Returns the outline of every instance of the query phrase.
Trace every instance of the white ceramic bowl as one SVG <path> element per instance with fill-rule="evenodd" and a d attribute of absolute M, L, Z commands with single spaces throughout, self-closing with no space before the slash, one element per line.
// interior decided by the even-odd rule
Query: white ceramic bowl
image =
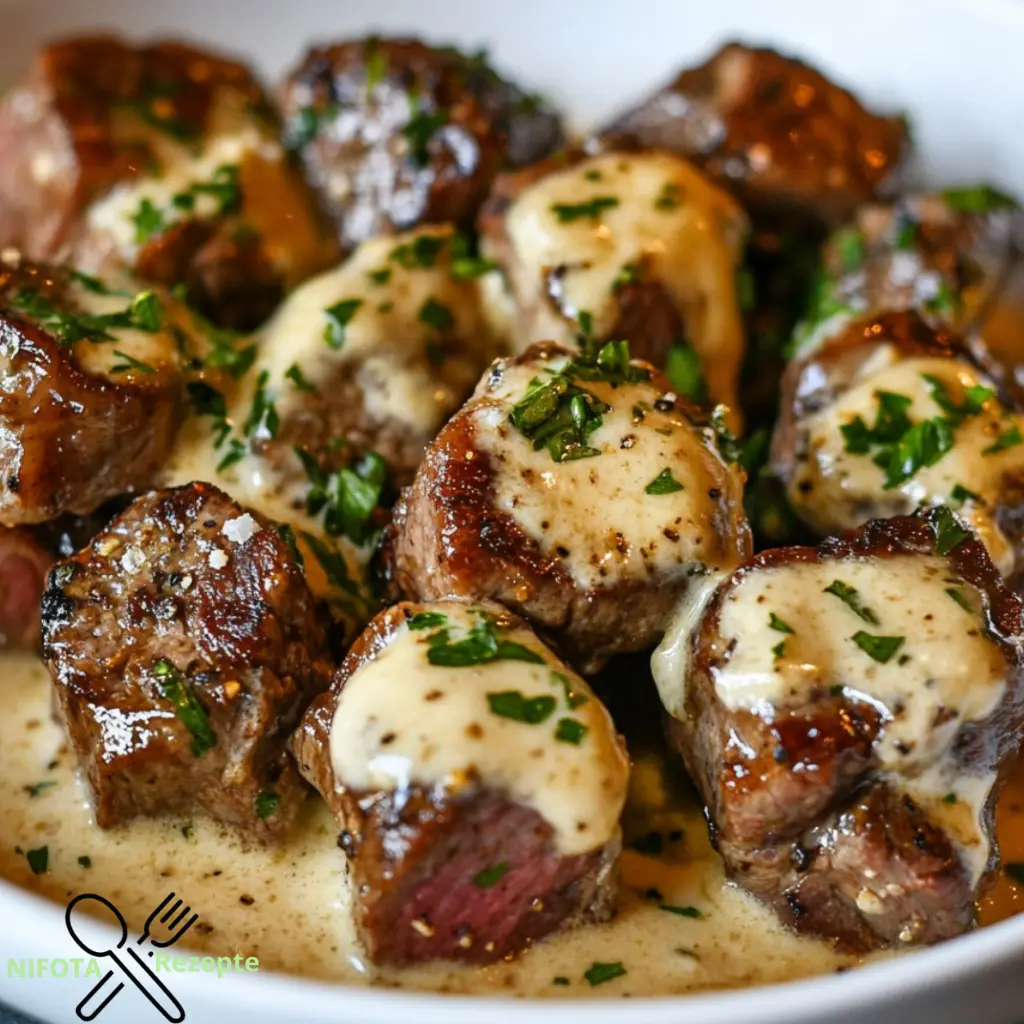
<path fill-rule="evenodd" d="M 603 118 L 728 37 L 774 45 L 805 56 L 879 107 L 906 110 L 912 117 L 926 182 L 939 183 L 983 178 L 1024 195 L 1024 3 L 1017 0 L 857 0 L 852 4 L 806 0 L 457 0 L 289 0 L 175 0 L 0 0 L 0 85 L 20 72 L 41 40 L 68 31 L 108 27 L 131 35 L 189 34 L 249 55 L 276 77 L 311 40 L 381 30 L 490 47 L 496 62 L 561 103 L 581 126 Z M 695 997 L 567 1002 L 447 997 L 350 988 L 277 975 L 175 975 L 175 991 L 194 1022 L 382 1024 L 403 1020 L 460 1024 L 551 1021 L 557 1024 L 783 1024 L 905 1024 L 912 1021 L 1011 1024 L 1024 1020 L 1024 916 L 935 948 L 855 972 L 773 987 Z M 8 958 L 79 956 L 64 927 L 64 910 L 0 881 L 0 1000 L 49 1021 L 72 1021 L 82 982 L 71 979 L 22 979 L 9 977 Z M 127 1024 L 162 1019 L 141 999 L 122 998 L 102 1012 L 102 1024 Z"/>

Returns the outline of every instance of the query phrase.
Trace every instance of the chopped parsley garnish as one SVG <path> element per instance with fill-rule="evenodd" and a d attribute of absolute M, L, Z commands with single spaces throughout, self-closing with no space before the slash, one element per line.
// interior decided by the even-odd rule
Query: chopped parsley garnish
<path fill-rule="evenodd" d="M 311 533 L 303 531 L 300 535 L 302 542 L 312 553 L 320 567 L 335 598 L 355 616 L 365 618 L 369 613 L 367 596 L 355 580 L 351 578 L 346 561 L 342 554 Z"/>
<path fill-rule="evenodd" d="M 952 500 L 961 504 L 971 501 L 980 501 L 980 496 L 958 483 L 953 487 L 950 495 Z"/>
<path fill-rule="evenodd" d="M 299 390 L 305 392 L 314 393 L 317 391 L 316 386 L 305 377 L 301 369 L 297 363 L 293 363 L 286 371 L 284 376 L 288 380 Z"/>
<path fill-rule="evenodd" d="M 89 292 L 99 295 L 113 295 L 131 298 L 133 293 L 123 290 L 111 289 L 99 278 L 79 270 L 72 269 L 69 276 Z"/>
<path fill-rule="evenodd" d="M 562 686 L 567 704 L 570 710 L 573 710 L 590 700 L 587 694 L 576 691 L 569 677 L 562 673 L 557 671 L 552 673 L 554 680 Z"/>
<path fill-rule="evenodd" d="M 1015 198 L 988 185 L 971 186 L 950 188 L 941 193 L 946 206 L 955 212 L 981 214 L 1000 209 L 1019 209 L 1019 204 Z"/>
<path fill-rule="evenodd" d="M 448 111 L 442 108 L 432 111 L 418 111 L 414 113 L 401 132 L 409 144 L 410 161 L 418 168 L 425 168 L 430 160 L 429 144 L 435 135 L 448 121 Z"/>
<path fill-rule="evenodd" d="M 594 182 L 602 180 L 602 175 L 600 171 L 596 169 L 591 169 L 585 172 L 584 177 L 586 180 Z"/>
<path fill-rule="evenodd" d="M 593 986 L 604 983 L 626 974 L 626 970 L 621 962 L 595 962 L 584 974 L 584 978 Z"/>
<path fill-rule="evenodd" d="M 538 724 L 546 720 L 553 713 L 556 703 L 555 698 L 545 695 L 526 698 L 520 691 L 505 691 L 486 694 L 491 713 L 530 725 Z"/>
<path fill-rule="evenodd" d="M 683 485 L 675 479 L 670 468 L 664 468 L 645 488 L 645 493 L 649 495 L 664 495 L 678 492 L 684 489 Z"/>
<path fill-rule="evenodd" d="M 265 819 L 273 815 L 280 805 L 280 796 L 275 792 L 271 790 L 258 793 L 255 799 L 255 814 L 261 819 Z"/>
<path fill-rule="evenodd" d="M 408 630 L 417 631 L 431 629 L 442 627 L 447 624 L 447 617 L 444 613 L 433 611 L 426 611 L 418 613 L 410 618 L 407 622 Z"/>
<path fill-rule="evenodd" d="M 678 185 L 671 183 L 665 183 L 654 202 L 654 209 L 661 211 L 669 211 L 674 209 L 680 204 L 680 189 Z"/>
<path fill-rule="evenodd" d="M 398 246 L 389 253 L 388 259 L 394 261 L 406 269 L 429 268 L 434 266 L 438 255 L 445 245 L 447 240 L 444 236 L 430 235 L 419 235 L 410 243 L 404 243 Z"/>
<path fill-rule="evenodd" d="M 476 254 L 472 250 L 471 243 L 464 235 L 458 234 L 452 238 L 450 272 L 454 278 L 462 280 L 477 278 L 495 269 L 498 265 L 493 261 Z"/>
<path fill-rule="evenodd" d="M 344 345 L 346 327 L 352 320 L 363 303 L 362 299 L 354 298 L 340 301 L 324 310 L 327 322 L 324 332 L 324 339 L 332 348 L 340 350 Z"/>
<path fill-rule="evenodd" d="M 418 321 L 439 332 L 450 330 L 455 322 L 454 315 L 448 306 L 438 301 L 435 297 L 432 296 L 425 300 L 418 313 Z"/>
<path fill-rule="evenodd" d="M 24 791 L 27 792 L 30 798 L 34 798 L 44 791 L 54 787 L 58 784 L 53 780 L 45 780 L 35 784 L 23 786 Z"/>
<path fill-rule="evenodd" d="M 1000 433 L 995 442 L 983 450 L 982 455 L 991 455 L 1017 446 L 1024 442 L 1019 426 L 1015 425 Z"/>
<path fill-rule="evenodd" d="M 86 869 L 91 868 L 92 864 L 91 858 L 86 855 L 78 857 L 78 863 L 81 867 Z"/>
<path fill-rule="evenodd" d="M 701 404 L 708 401 L 708 388 L 700 357 L 693 346 L 684 340 L 678 340 L 671 345 L 666 356 L 665 373 L 675 391 Z"/>
<path fill-rule="evenodd" d="M 11 306 L 38 321 L 41 328 L 51 334 L 59 344 L 70 346 L 80 341 L 107 342 L 117 340 L 109 332 L 113 329 L 135 329 L 151 334 L 161 327 L 163 310 L 158 298 L 151 290 L 137 294 L 128 307 L 120 311 L 106 314 L 73 313 L 59 309 L 48 299 L 33 289 L 22 289 L 9 300 Z"/>
<path fill-rule="evenodd" d="M 279 523 L 276 527 L 276 531 L 278 535 L 288 548 L 300 568 L 304 568 L 304 559 L 300 550 L 294 530 L 292 526 L 286 523 Z"/>
<path fill-rule="evenodd" d="M 331 536 L 346 536 L 359 546 L 365 544 L 374 533 L 373 514 L 380 501 L 387 474 L 387 462 L 375 452 L 366 452 L 348 465 L 333 471 L 326 471 L 313 456 L 297 446 L 294 450 L 305 470 L 309 484 L 306 501 L 307 512 L 313 517 L 325 510 L 324 527 Z"/>
<path fill-rule="evenodd" d="M 769 442 L 769 434 L 766 428 L 760 428 L 744 439 L 737 438 L 726 422 L 727 406 L 717 405 L 712 412 L 711 425 L 714 435 L 715 443 L 720 455 L 726 462 L 738 464 L 749 473 L 757 465 Z"/>
<path fill-rule="evenodd" d="M 367 272 L 367 276 L 371 283 L 378 286 L 386 284 L 389 280 L 392 273 L 392 269 L 388 267 L 384 267 L 376 270 Z"/>
<path fill-rule="evenodd" d="M 777 661 L 784 657 L 786 653 L 787 640 L 784 638 L 772 647 L 772 652 L 774 660 Z"/>
<path fill-rule="evenodd" d="M 313 107 L 307 106 L 298 109 L 288 123 L 286 134 L 286 144 L 289 149 L 302 149 L 317 137 L 320 127 L 320 113 Z"/>
<path fill-rule="evenodd" d="M 574 719 L 565 717 L 558 720 L 554 736 L 556 740 L 576 745 L 580 744 L 589 730 L 586 726 Z"/>
<path fill-rule="evenodd" d="M 958 798 L 956 794 L 952 792 L 946 794 L 943 798 L 943 804 L 954 805 L 958 803 Z"/>
<path fill-rule="evenodd" d="M 551 209 L 561 224 L 571 223 L 581 219 L 599 220 L 604 211 L 617 207 L 620 203 L 619 198 L 612 196 L 598 196 L 588 201 L 574 204 L 556 203 L 551 205 Z"/>
<path fill-rule="evenodd" d="M 916 243 L 918 231 L 918 225 L 912 218 L 905 216 L 899 216 L 896 222 L 893 234 L 893 248 L 899 251 L 911 250 Z"/>
<path fill-rule="evenodd" d="M 936 507 L 934 528 L 936 537 L 935 552 L 942 557 L 946 557 L 971 536 L 971 532 L 963 526 L 955 514 L 946 505 Z"/>
<path fill-rule="evenodd" d="M 44 846 L 39 848 L 27 850 L 24 855 L 33 874 L 38 876 L 47 873 L 49 862 L 49 853 L 48 846 Z"/>
<path fill-rule="evenodd" d="M 215 447 L 219 448 L 230 432 L 231 428 L 227 420 L 227 405 L 223 394 L 217 389 L 203 381 L 189 381 L 186 386 L 189 401 L 198 416 L 208 416 L 214 419 L 213 432 L 215 443 Z"/>
<path fill-rule="evenodd" d="M 824 588 L 824 592 L 836 596 L 841 600 L 862 620 L 873 625 L 879 625 L 880 621 L 874 611 L 865 605 L 856 589 L 843 581 L 836 579 L 828 587 Z"/>
<path fill-rule="evenodd" d="M 208 715 L 196 696 L 193 686 L 187 678 L 167 660 L 160 660 L 153 668 L 153 673 L 157 680 L 157 686 L 162 696 L 172 704 L 176 715 L 192 735 L 191 752 L 196 757 L 200 757 L 216 745 L 217 737 L 210 723 Z"/>
<path fill-rule="evenodd" d="M 863 263 L 866 249 L 864 239 L 860 231 L 852 227 L 840 229 L 833 234 L 831 243 L 839 256 L 843 271 L 847 273 L 858 270 Z"/>
<path fill-rule="evenodd" d="M 165 225 L 164 215 L 152 202 L 149 198 L 142 198 L 138 210 L 131 216 L 131 220 L 135 227 L 135 243 L 141 245 L 147 242 L 154 236 L 162 232 Z"/>
<path fill-rule="evenodd" d="M 280 420 L 274 403 L 269 397 L 267 391 L 269 380 L 269 371 L 265 370 L 258 375 L 255 392 L 249 414 L 243 426 L 243 431 L 246 437 L 255 434 L 257 438 L 267 438 L 272 439 L 276 437 L 280 426 Z"/>
<path fill-rule="evenodd" d="M 879 636 L 869 634 L 863 631 L 858 631 L 851 639 L 863 651 L 875 661 L 884 664 L 888 662 L 904 643 L 905 637 Z"/>
<path fill-rule="evenodd" d="M 794 634 L 795 632 L 790 625 L 773 612 L 770 612 L 769 625 L 771 629 L 784 634 Z"/>
<path fill-rule="evenodd" d="M 143 373 L 155 375 L 156 371 L 152 366 L 129 355 L 120 350 L 114 349 L 113 354 L 124 361 L 111 366 L 109 372 L 112 374 L 118 374 L 128 372 L 132 370 Z"/>
<path fill-rule="evenodd" d="M 472 628 L 465 638 L 452 642 L 446 630 L 433 636 L 427 654 L 428 663 L 436 666 L 461 667 L 475 666 L 501 660 L 514 660 L 543 665 L 544 658 L 533 649 L 501 638 L 498 624 L 491 617 L 483 616 Z"/>
<path fill-rule="evenodd" d="M 474 876 L 473 883 L 477 888 L 486 889 L 493 887 L 508 873 L 508 864 L 504 860 L 492 866 L 484 869 Z"/>
<path fill-rule="evenodd" d="M 704 915 L 699 909 L 693 906 L 679 906 L 662 903 L 658 905 L 658 909 L 681 916 L 693 919 L 701 919 Z"/>
<path fill-rule="evenodd" d="M 387 59 L 385 53 L 377 45 L 375 40 L 370 40 L 364 50 L 363 58 L 366 77 L 365 82 L 367 93 L 371 92 L 379 82 L 383 80 L 387 71 Z"/>
<path fill-rule="evenodd" d="M 956 588 L 950 587 L 945 591 L 948 596 L 963 609 L 970 614 L 974 614 L 974 610 L 965 594 Z"/>
<path fill-rule="evenodd" d="M 242 202 L 242 195 L 239 185 L 239 167 L 231 165 L 221 165 L 215 171 L 212 179 L 208 182 L 197 182 L 190 185 L 185 191 L 178 193 L 171 198 L 172 205 L 183 211 L 191 213 L 195 210 L 197 200 L 204 196 L 209 197 L 215 204 L 214 216 L 220 217 L 238 210 Z"/>
<path fill-rule="evenodd" d="M 942 280 L 938 285 L 935 294 L 924 302 L 924 307 L 927 311 L 946 318 L 953 318 L 960 310 L 961 300 L 946 281 Z"/>
<path fill-rule="evenodd" d="M 139 292 L 133 299 L 129 311 L 131 326 L 148 333 L 156 332 L 161 328 L 163 321 L 163 306 L 156 294 L 150 290 Z"/>

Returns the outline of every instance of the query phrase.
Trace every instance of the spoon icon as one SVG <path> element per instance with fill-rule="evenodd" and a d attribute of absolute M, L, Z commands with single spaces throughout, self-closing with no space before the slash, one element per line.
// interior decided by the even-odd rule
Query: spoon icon
<path fill-rule="evenodd" d="M 180 1024 L 185 1018 L 185 1011 L 163 983 L 131 947 L 124 948 L 128 935 L 127 923 L 121 913 L 110 901 L 99 895 L 85 893 L 77 896 L 68 904 L 65 916 L 66 925 L 70 935 L 83 950 L 96 958 L 109 957 L 120 970 L 171 1024 Z M 110 939 L 97 928 L 97 920 L 83 911 L 91 905 L 103 907 L 114 919 L 122 935 L 114 948 L 109 948 Z M 100 1005 L 87 1016 L 79 1012 L 81 1019 L 91 1021 L 124 986 L 121 982 Z M 85 904 L 75 917 L 74 911 L 81 904 Z"/>

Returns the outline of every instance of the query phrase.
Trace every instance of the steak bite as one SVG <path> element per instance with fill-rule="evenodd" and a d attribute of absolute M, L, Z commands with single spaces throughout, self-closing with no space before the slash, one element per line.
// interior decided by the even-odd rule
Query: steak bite
<path fill-rule="evenodd" d="M 559 117 L 542 99 L 525 93 L 491 69 L 484 53 L 468 56 L 451 47 L 433 48 L 415 40 L 370 37 L 311 49 L 289 75 L 281 95 L 292 146 L 300 153 L 309 179 L 336 220 L 344 249 L 380 234 L 407 230 L 419 223 L 453 222 L 469 228 L 497 173 L 504 165 L 519 166 L 545 157 L 564 141 Z"/>
<path fill-rule="evenodd" d="M 711 832 L 732 879 L 769 904 L 793 927 L 860 950 L 931 943 L 957 935 L 974 924 L 974 901 L 989 882 L 998 858 L 992 830 L 992 812 L 1004 775 L 1016 757 L 1024 715 L 1024 657 L 1021 602 L 1004 587 L 983 546 L 947 507 L 873 523 L 847 538 L 827 540 L 821 547 L 769 550 L 724 579 L 710 581 L 702 602 L 682 606 L 674 628 L 655 654 L 651 665 L 666 709 L 668 738 L 684 759 L 706 803 Z"/>
<path fill-rule="evenodd" d="M 210 485 L 194 484 L 141 497 L 81 551 L 53 568 L 43 600 L 43 656 L 53 678 L 59 713 L 90 788 L 97 825 L 107 828 L 141 815 L 204 813 L 265 839 L 283 834 L 306 793 L 284 744 L 312 698 L 328 685 L 331 671 L 323 621 L 291 547 L 267 519 L 247 511 Z"/>
<path fill-rule="evenodd" d="M 329 689 L 312 704 L 291 742 L 302 775 L 319 790 L 341 826 L 340 844 L 348 857 L 359 934 L 373 963 L 397 966 L 439 958 L 487 964 L 514 955 L 555 930 L 610 918 L 614 910 L 618 883 L 619 821 L 629 777 L 626 751 L 608 713 L 580 678 L 537 639 L 525 622 L 496 605 L 444 601 L 425 604 L 400 603 L 377 616 L 350 651 Z"/>
<path fill-rule="evenodd" d="M 677 390 L 692 397 L 736 406 L 736 386 L 745 343 L 736 285 L 748 223 L 739 205 L 685 161 L 668 154 L 651 152 L 562 157 L 500 178 L 480 218 L 483 254 L 496 262 L 502 273 L 484 279 L 491 305 L 519 351 L 546 337 L 572 347 L 583 336 L 601 340 L 628 340 L 635 355 L 667 368 Z"/>
<path fill-rule="evenodd" d="M 808 345 L 789 366 L 784 378 L 780 416 L 773 441 L 773 463 L 796 513 L 822 536 L 853 528 L 870 519 L 909 514 L 921 505 L 951 504 L 973 523 L 999 569 L 1009 575 L 1022 567 L 1024 528 L 1018 513 L 1024 493 L 1024 418 L 998 395 L 995 382 L 978 366 L 953 334 L 929 327 L 917 313 L 905 311 L 851 321 L 817 348 Z"/>
<path fill-rule="evenodd" d="M 812 221 L 838 224 L 849 218 L 858 204 L 868 202 L 893 189 L 910 146 L 906 122 L 902 117 L 881 117 L 870 112 L 851 94 L 805 63 L 767 48 L 754 48 L 733 42 L 724 46 L 703 65 L 681 71 L 671 82 L 615 121 L 604 132 L 605 140 L 660 148 L 690 158 L 718 184 L 735 193 L 754 214 L 799 214 Z"/>
<path fill-rule="evenodd" d="M 551 343 L 536 346 L 517 358 L 496 362 L 474 394 L 431 444 L 413 483 L 399 501 L 388 541 L 393 586 L 401 594 L 424 601 L 452 595 L 500 601 L 552 637 L 571 663 L 589 674 L 614 654 L 642 650 L 658 641 L 676 605 L 706 572 L 733 568 L 751 554 L 751 538 L 742 508 L 742 474 L 718 455 L 712 430 L 693 421 L 694 409 L 671 393 L 666 380 L 646 364 L 628 360 L 628 347 L 610 342 L 596 357 L 577 356 Z"/>
<path fill-rule="evenodd" d="M 8 252 L 0 260 L 0 525 L 7 527 L 49 521 L 65 513 L 89 514 L 112 497 L 147 486 L 171 447 L 179 417 L 183 385 L 175 334 L 165 304 L 155 292 L 126 293 L 83 274 L 31 264 Z"/>
<path fill-rule="evenodd" d="M 336 244 L 298 170 L 292 167 L 278 138 L 278 125 L 261 88 L 247 67 L 173 41 L 135 47 L 113 37 L 76 37 L 44 47 L 27 76 L 0 102 L 0 245 L 18 246 L 32 259 L 66 259 L 90 273 L 124 266 L 146 281 L 184 288 L 191 303 L 221 325 L 242 329 L 253 328 L 270 313 L 286 290 L 336 259 Z"/>

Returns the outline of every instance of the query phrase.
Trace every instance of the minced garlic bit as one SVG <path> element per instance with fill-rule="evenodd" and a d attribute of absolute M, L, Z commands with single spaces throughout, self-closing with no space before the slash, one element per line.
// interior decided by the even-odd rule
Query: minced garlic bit
<path fill-rule="evenodd" d="M 237 544 L 244 544 L 260 530 L 259 525 L 248 512 L 241 516 L 228 521 L 223 525 L 222 532 L 229 540 Z"/>
<path fill-rule="evenodd" d="M 121 564 L 124 570 L 129 573 L 136 573 L 142 568 L 146 560 L 142 550 L 138 547 L 133 546 L 127 549 L 121 560 Z"/>
<path fill-rule="evenodd" d="M 228 565 L 229 561 L 229 557 L 223 550 L 216 548 L 209 554 L 209 564 L 212 569 L 221 569 Z"/>

